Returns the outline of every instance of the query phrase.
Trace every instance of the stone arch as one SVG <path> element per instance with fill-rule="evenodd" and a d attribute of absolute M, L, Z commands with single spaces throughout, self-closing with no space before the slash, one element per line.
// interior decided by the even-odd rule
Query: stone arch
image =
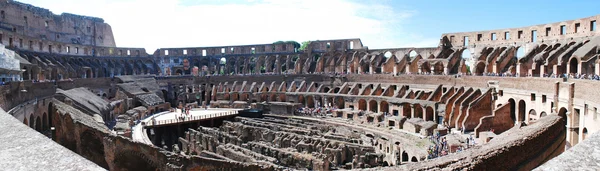
<path fill-rule="evenodd" d="M 380 104 L 380 112 L 387 113 L 389 113 L 389 103 L 386 101 L 381 101 Z"/>
<path fill-rule="evenodd" d="M 44 131 L 49 129 L 48 126 L 48 117 L 46 112 L 44 112 L 42 116 L 42 130 L 44 130 Z"/>
<path fill-rule="evenodd" d="M 415 118 L 419 118 L 424 119 L 423 116 L 423 109 L 421 105 L 422 104 L 414 104 L 414 116 Z"/>
<path fill-rule="evenodd" d="M 578 73 L 578 68 L 579 62 L 578 58 L 574 57 L 570 59 L 569 62 L 569 73 Z"/>
<path fill-rule="evenodd" d="M 341 88 L 337 87 L 333 89 L 333 93 L 339 93 L 340 89 Z"/>
<path fill-rule="evenodd" d="M 55 110 L 53 102 L 51 102 L 48 104 L 48 108 L 47 112 L 48 116 L 47 115 L 48 119 L 47 117 L 48 121 L 47 123 L 48 125 L 48 129 L 51 129 L 49 128 L 54 127 L 54 125 L 52 121 L 53 115 L 57 114 L 56 113 L 56 108 Z"/>
<path fill-rule="evenodd" d="M 431 70 L 431 64 L 427 61 L 426 61 L 422 63 L 420 67 L 421 68 L 421 72 L 424 73 L 429 73 L 433 72 Z"/>
<path fill-rule="evenodd" d="M 31 113 L 29 117 L 29 127 L 33 129 L 35 128 L 34 125 L 35 119 L 33 115 L 33 113 Z"/>
<path fill-rule="evenodd" d="M 438 75 L 440 75 L 445 74 L 444 69 L 445 68 L 443 62 L 438 62 L 436 63 L 435 63 L 433 67 L 434 67 L 433 74 Z"/>
<path fill-rule="evenodd" d="M 469 49 L 468 48 L 464 48 L 466 49 L 463 49 L 461 54 L 461 58 L 466 59 L 470 59 L 471 57 L 471 53 Z"/>
<path fill-rule="evenodd" d="M 537 116 L 537 112 L 533 109 L 529 110 L 528 114 L 529 112 L 529 120 L 530 120 L 534 119 L 531 117 L 536 116 Z"/>
<path fill-rule="evenodd" d="M 334 98 L 335 100 L 334 102 L 336 106 L 338 109 L 342 109 L 345 108 L 345 101 L 343 97 L 338 97 L 340 96 Z"/>
<path fill-rule="evenodd" d="M 84 78 L 93 78 L 92 70 L 90 69 L 86 69 L 85 74 L 86 72 L 86 77 Z"/>
<path fill-rule="evenodd" d="M 517 121 L 516 110 L 516 102 L 515 100 L 511 98 L 512 99 L 509 99 L 510 112 L 510 116 L 513 122 L 516 122 Z"/>
<path fill-rule="evenodd" d="M 313 96 L 312 96 L 308 95 L 310 96 L 306 96 L 306 103 L 307 107 L 312 108 L 316 107 L 315 106 L 315 102 Z"/>
<path fill-rule="evenodd" d="M 427 106 L 426 109 L 425 115 L 425 119 L 423 120 L 429 121 L 433 121 L 434 119 L 434 111 L 433 107 L 429 106 Z"/>
<path fill-rule="evenodd" d="M 287 96 L 283 93 L 279 95 L 279 101 L 282 102 L 288 101 L 287 100 Z"/>
<path fill-rule="evenodd" d="M 409 156 L 407 152 L 406 151 L 402 151 L 402 162 L 408 162 L 409 160 Z"/>
<path fill-rule="evenodd" d="M 393 56 L 393 53 L 389 51 L 385 51 L 382 55 L 383 55 L 383 57 L 387 59 Z"/>
<path fill-rule="evenodd" d="M 525 57 L 526 53 L 525 55 L 525 49 L 524 47 L 520 47 L 519 45 L 515 51 L 515 52 L 514 56 L 518 59 L 520 59 L 524 57 Z"/>
<path fill-rule="evenodd" d="M 588 131 L 586 127 L 584 127 L 582 131 L 582 140 L 585 140 L 588 135 Z"/>
<path fill-rule="evenodd" d="M 418 162 L 418 160 L 416 156 L 414 156 L 411 158 L 411 162 Z"/>
<path fill-rule="evenodd" d="M 35 130 L 39 132 L 42 132 L 42 118 L 41 120 L 40 116 L 37 116 L 35 120 Z"/>
<path fill-rule="evenodd" d="M 547 116 L 547 113 L 545 112 L 541 112 L 540 114 L 540 118 Z"/>
<path fill-rule="evenodd" d="M 377 113 L 378 111 L 378 105 L 377 101 L 373 100 L 369 101 L 369 111 Z"/>
<path fill-rule="evenodd" d="M 306 103 L 304 97 L 301 95 L 299 95 L 298 98 L 298 103 L 299 103 L 306 106 Z"/>
<path fill-rule="evenodd" d="M 230 96 L 231 101 L 238 101 L 239 99 L 239 94 L 236 92 L 232 93 L 231 94 L 231 98 Z"/>
<path fill-rule="evenodd" d="M 324 87 L 323 92 L 324 93 L 329 93 L 330 89 L 329 87 Z"/>
<path fill-rule="evenodd" d="M 568 111 L 565 107 L 561 107 L 558 112 L 558 116 L 561 117 L 561 121 L 567 126 L 568 126 L 567 123 L 568 117 L 567 115 Z M 566 133 L 567 135 L 567 130 L 562 130 L 564 131 L 564 136 L 566 140 L 565 147 L 565 149 L 567 149 L 572 146 L 571 145 L 570 139 L 567 138 Z M 562 128 L 564 129 L 564 127 Z"/>
<path fill-rule="evenodd" d="M 419 54 L 414 50 L 410 50 L 408 54 L 408 58 L 409 56 L 412 60 L 413 59 L 420 55 L 421 54 Z"/>
<path fill-rule="evenodd" d="M 473 73 L 476 75 L 483 75 L 483 74 L 485 71 L 485 67 L 486 65 L 484 61 L 479 61 L 474 65 L 475 67 Z"/>
<path fill-rule="evenodd" d="M 519 107 L 518 120 L 520 122 L 525 121 L 526 109 L 526 102 L 524 100 L 520 100 L 518 106 Z"/>
<path fill-rule="evenodd" d="M 367 103 L 365 99 L 359 99 L 358 102 L 358 109 L 364 111 L 368 110 L 367 109 Z"/>

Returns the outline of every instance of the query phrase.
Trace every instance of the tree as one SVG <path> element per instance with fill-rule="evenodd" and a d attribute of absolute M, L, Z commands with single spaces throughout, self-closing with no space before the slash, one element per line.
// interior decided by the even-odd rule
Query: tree
<path fill-rule="evenodd" d="M 301 51 L 305 50 L 309 46 L 311 42 L 309 41 L 306 41 L 302 42 L 302 43 L 299 49 L 297 50 Z"/>

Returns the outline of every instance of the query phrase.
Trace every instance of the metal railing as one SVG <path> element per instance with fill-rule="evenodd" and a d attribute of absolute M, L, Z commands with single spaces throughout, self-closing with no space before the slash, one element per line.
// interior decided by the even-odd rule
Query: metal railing
<path fill-rule="evenodd" d="M 226 111 L 228 112 L 224 112 L 209 114 L 197 116 L 187 116 L 182 114 L 178 116 L 182 116 L 181 118 L 164 120 L 156 120 L 153 117 L 150 121 L 146 122 L 142 122 L 142 126 L 156 126 L 174 124 L 189 122 L 193 122 L 198 121 L 212 119 L 221 117 L 238 115 L 238 111 Z"/>

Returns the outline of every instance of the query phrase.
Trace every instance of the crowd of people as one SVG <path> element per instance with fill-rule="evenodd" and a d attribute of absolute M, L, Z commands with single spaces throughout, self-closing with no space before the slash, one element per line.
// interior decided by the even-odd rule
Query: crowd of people
<path fill-rule="evenodd" d="M 446 137 L 441 137 L 439 132 L 435 135 L 430 137 L 430 140 L 434 145 L 429 146 L 428 151 L 428 159 L 431 159 L 443 156 L 448 155 L 450 151 L 449 150 L 450 148 L 447 141 Z"/>
<path fill-rule="evenodd" d="M 301 115 L 306 116 L 314 116 L 312 117 L 318 116 L 323 117 L 333 113 L 337 108 L 334 106 L 328 105 L 324 107 L 309 108 L 307 107 L 302 107 L 298 108 L 296 112 Z"/>
<path fill-rule="evenodd" d="M 184 120 L 189 117 L 190 117 L 190 110 L 193 108 L 190 106 L 184 106 L 186 107 L 182 107 L 181 111 L 181 115 L 177 116 L 179 115 L 176 115 L 176 119 L 179 120 Z"/>

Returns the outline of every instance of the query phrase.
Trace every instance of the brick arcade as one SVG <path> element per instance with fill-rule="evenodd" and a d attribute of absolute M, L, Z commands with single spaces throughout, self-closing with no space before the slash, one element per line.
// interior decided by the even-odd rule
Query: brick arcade
<path fill-rule="evenodd" d="M 1 87 L 0 107 L 15 119 L 6 122 L 31 127 L 24 134 L 35 136 L 44 135 L 64 148 L 61 154 L 80 157 L 96 164 L 89 169 L 130 170 L 193 170 L 197 169 L 264 170 L 302 169 L 323 170 L 346 169 L 400 170 L 459 169 L 476 170 L 496 170 L 503 167 L 512 170 L 528 170 L 554 163 L 552 157 L 565 163 L 562 153 L 572 148 L 586 147 L 590 140 L 584 141 L 600 129 L 598 122 L 599 93 L 595 89 L 600 81 L 600 38 L 596 22 L 600 16 L 518 28 L 442 34 L 438 47 L 377 49 L 368 49 L 359 38 L 311 41 L 305 50 L 293 42 L 279 42 L 271 44 L 178 48 L 160 48 L 150 55 L 142 48 L 116 47 L 110 26 L 100 18 L 70 14 L 56 15 L 46 9 L 10 0 L 0 2 L 0 41 L 7 49 L 0 57 L 0 61 L 11 61 L 11 66 L 0 66 L 0 75 L 11 75 Z M 163 127 L 144 126 L 141 130 L 151 143 L 132 140 L 132 127 L 142 124 L 140 120 L 185 106 L 244 109 L 249 108 L 261 109 L 267 114 L 259 118 L 235 116 L 200 122 L 176 124 Z M 448 140 L 447 152 L 454 155 L 432 157 L 427 148 L 439 145 L 430 140 L 438 135 Z M 466 144 L 468 138 L 476 144 Z M 41 148 L 41 143 L 31 148 Z"/>

